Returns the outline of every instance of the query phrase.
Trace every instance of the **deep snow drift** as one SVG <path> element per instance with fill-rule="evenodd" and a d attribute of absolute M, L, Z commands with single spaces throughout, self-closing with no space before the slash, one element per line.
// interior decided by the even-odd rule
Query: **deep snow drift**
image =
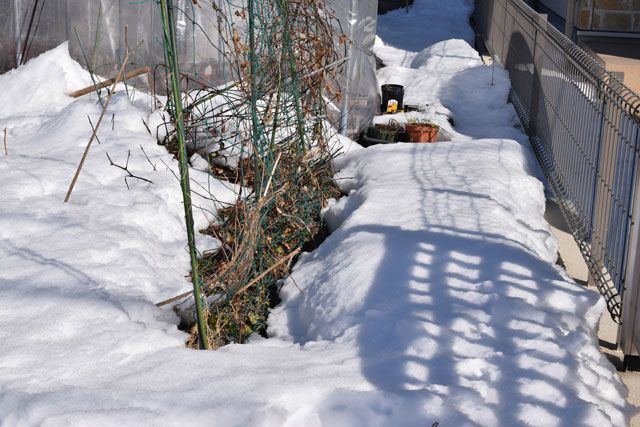
<path fill-rule="evenodd" d="M 302 255 L 282 293 L 283 302 L 270 316 L 270 340 L 256 337 L 247 345 L 230 345 L 212 353 L 186 350 L 171 308 L 157 309 L 152 303 L 188 289 L 188 263 L 182 226 L 179 187 L 170 169 L 177 165 L 146 131 L 142 121 L 157 122 L 149 99 L 140 93 L 132 104 L 123 92 L 112 103 L 113 118 L 100 131 L 69 206 L 61 202 L 91 129 L 87 119 L 100 113 L 95 99 L 71 100 L 63 92 L 87 84 L 87 75 L 70 59 L 63 46 L 0 78 L 0 93 L 13 93 L 0 108 L 0 128 L 9 128 L 9 157 L 0 156 L 0 421 L 3 426 L 44 425 L 388 426 L 463 425 L 624 425 L 627 421 L 625 391 L 609 362 L 598 351 L 594 329 L 603 306 L 597 294 L 573 284 L 555 264 L 556 244 L 543 217 L 544 195 L 524 136 L 514 126 L 514 110 L 507 104 L 508 80 L 503 72 L 484 67 L 465 40 L 446 41 L 466 32 L 470 1 L 417 0 L 411 13 L 393 12 L 380 19 L 382 39 L 377 47 L 391 66 L 380 71 L 381 80 L 405 84 L 413 102 L 428 104 L 427 113 L 445 124 L 453 116 L 456 128 L 448 127 L 450 141 L 422 145 L 402 144 L 362 149 L 355 145 L 337 163 L 339 184 L 348 195 L 332 204 L 324 214 L 334 233 L 314 253 Z M 436 8 L 441 12 L 430 28 L 440 37 L 435 41 L 417 34 L 405 51 L 399 39 L 384 45 L 387 28 L 405 22 L 405 33 L 420 24 L 425 12 Z M 195 178 L 218 200 L 199 199 L 197 217 L 201 226 L 220 203 L 231 202 L 238 189 L 196 173 Z M 154 182 L 130 180 L 131 191 L 125 187 L 124 172 L 109 165 L 105 153 L 123 164 L 131 150 L 130 170 Z"/>

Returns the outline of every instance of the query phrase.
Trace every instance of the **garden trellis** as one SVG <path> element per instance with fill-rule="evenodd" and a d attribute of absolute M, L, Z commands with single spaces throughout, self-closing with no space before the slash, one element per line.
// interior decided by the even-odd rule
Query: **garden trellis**
<path fill-rule="evenodd" d="M 192 277 L 198 319 L 193 336 L 201 348 L 242 341 L 251 333 L 265 331 L 267 312 L 277 296 L 278 279 L 288 272 L 295 257 L 323 234 L 320 210 L 329 198 L 339 196 L 331 179 L 332 139 L 337 128 L 346 135 L 357 135 L 379 107 L 372 46 L 375 38 L 377 2 L 350 0 L 155 0 L 136 2 L 126 0 L 15 0 L 0 14 L 2 69 L 13 67 L 66 40 L 72 56 L 96 76 L 111 77 L 123 66 L 128 70 L 149 66 L 153 72 L 145 78 L 127 83 L 167 98 L 168 121 L 159 129 L 160 141 L 179 158 Z M 218 238 L 223 245 L 216 255 L 199 254 L 195 245 L 187 162 L 191 156 L 203 156 L 216 176 L 243 186 L 236 204 L 220 211 L 218 220 L 206 232 Z M 136 47 L 123 65 L 128 45 Z M 186 299 L 179 306 L 192 305 L 193 299 Z"/>
<path fill-rule="evenodd" d="M 173 127 L 164 140 L 165 145 L 176 147 L 182 163 L 186 162 L 186 143 L 210 162 L 228 172 L 227 178 L 246 187 L 249 193 L 220 215 L 219 222 L 209 230 L 225 245 L 217 255 L 197 261 L 193 235 L 189 234 L 197 317 L 200 348 L 215 346 L 231 341 L 241 341 L 254 331 L 264 330 L 274 284 L 286 272 L 293 257 L 321 231 L 320 210 L 332 191 L 330 161 L 333 154 L 329 145 L 332 129 L 327 123 L 327 105 L 341 102 L 340 75 L 349 58 L 345 54 L 348 42 L 331 10 L 319 1 L 257 0 L 226 4 L 224 8 L 210 5 L 218 15 L 218 38 L 225 69 L 231 83 L 211 86 L 199 78 L 178 72 L 178 55 L 171 16 L 175 11 L 170 0 L 161 0 L 161 8 L 166 16 L 165 47 L 172 89 L 169 103 Z M 189 193 L 183 180 L 186 216 L 190 218 Z M 201 302 L 209 297 L 208 312 L 203 311 Z M 188 233 L 192 233 L 192 221 L 187 220 Z M 201 266 L 203 273 L 202 284 L 197 274 Z M 201 340 L 206 333 L 212 342 Z M 205 319 L 211 333 L 206 332 Z"/>

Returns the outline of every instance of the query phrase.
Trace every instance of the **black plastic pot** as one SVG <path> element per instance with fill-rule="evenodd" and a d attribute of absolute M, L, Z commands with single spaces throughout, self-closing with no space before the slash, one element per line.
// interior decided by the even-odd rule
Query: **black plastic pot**
<path fill-rule="evenodd" d="M 407 6 L 407 0 L 378 0 L 378 14 L 385 14 L 386 12 L 400 8 L 403 8 Z M 413 4 L 414 0 L 408 0 L 409 5 Z"/>
<path fill-rule="evenodd" d="M 400 85 L 391 84 L 381 85 L 382 93 L 382 97 L 381 112 L 386 112 L 389 100 L 396 100 L 398 103 L 398 110 L 402 110 L 403 108 L 404 87 Z"/>

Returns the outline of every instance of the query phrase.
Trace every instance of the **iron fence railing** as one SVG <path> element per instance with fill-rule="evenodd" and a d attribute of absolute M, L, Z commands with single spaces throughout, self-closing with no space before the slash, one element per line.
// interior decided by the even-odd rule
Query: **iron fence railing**
<path fill-rule="evenodd" d="M 636 354 L 640 344 L 640 325 L 636 328 L 640 266 L 638 239 L 639 202 L 640 98 L 612 76 L 598 63 L 521 0 L 476 0 L 475 20 L 479 30 L 495 60 L 509 72 L 512 85 L 511 98 L 563 213 L 589 268 L 590 277 L 605 298 L 612 318 L 621 325 L 620 343 L 625 354 Z"/>

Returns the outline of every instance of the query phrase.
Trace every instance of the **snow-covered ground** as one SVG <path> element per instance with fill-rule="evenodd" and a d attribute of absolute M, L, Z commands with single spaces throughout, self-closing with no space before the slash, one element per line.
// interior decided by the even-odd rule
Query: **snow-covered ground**
<path fill-rule="evenodd" d="M 1 426 L 46 425 L 380 426 L 479 425 L 626 425 L 629 411 L 624 389 L 612 367 L 598 349 L 594 330 L 604 305 L 596 294 L 575 284 L 555 265 L 556 244 L 543 217 L 544 195 L 525 136 L 517 129 L 514 111 L 507 103 L 508 79 L 503 71 L 483 66 L 469 43 L 473 35 L 467 24 L 470 0 L 417 0 L 411 13 L 393 12 L 381 17 L 377 52 L 389 66 L 380 71 L 380 81 L 406 85 L 408 103 L 426 104 L 426 114 L 448 127 L 447 140 L 434 144 L 400 144 L 363 149 L 344 140 L 349 152 L 337 161 L 337 181 L 348 196 L 334 202 L 324 214 L 334 233 L 314 252 L 302 256 L 282 294 L 283 302 L 270 316 L 270 337 L 205 353 L 186 349 L 171 308 L 157 309 L 153 303 L 189 288 L 179 188 L 171 170 L 177 165 L 147 132 L 142 122 L 158 122 L 149 99 L 139 92 L 133 104 L 123 92 L 115 98 L 68 206 L 61 201 L 91 130 L 87 118 L 100 114 L 95 100 L 66 98 L 63 92 L 87 85 L 88 76 L 68 57 L 65 45 L 0 78 L 0 128 L 8 128 L 8 157 L 0 151 L 0 418 Z M 202 226 L 220 203 L 231 202 L 237 189 L 194 172 L 194 178 L 219 200 L 198 199 L 197 219 Z M 117 163 L 124 163 L 130 150 L 129 170 L 153 183 L 132 179 L 126 189 L 123 171 L 109 165 L 105 152 Z"/>

